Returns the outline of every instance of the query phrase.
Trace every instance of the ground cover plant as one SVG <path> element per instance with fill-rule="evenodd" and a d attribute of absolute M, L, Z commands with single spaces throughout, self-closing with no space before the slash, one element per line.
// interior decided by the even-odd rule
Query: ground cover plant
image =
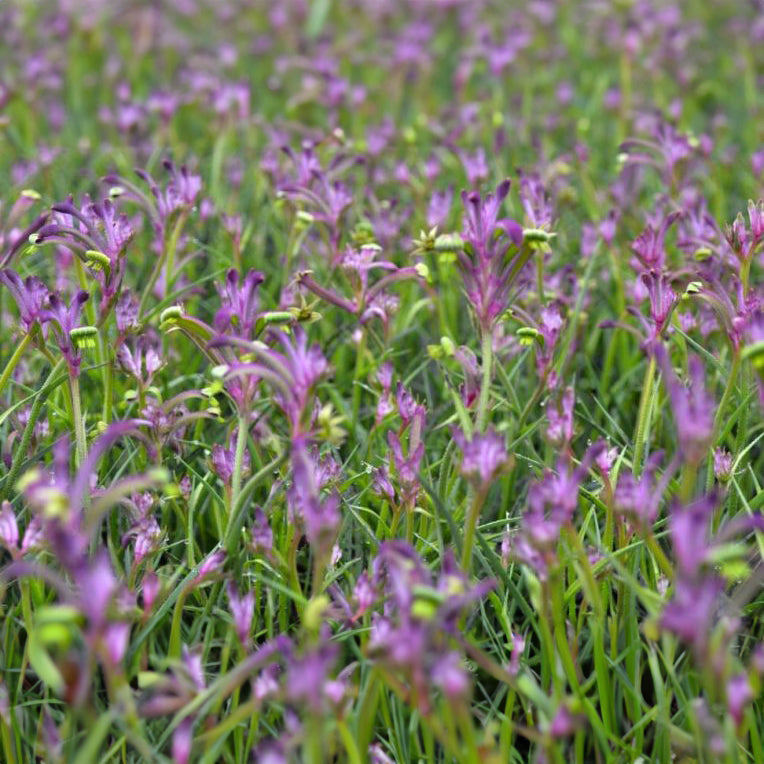
<path fill-rule="evenodd" d="M 764 419 L 764 133 L 759 92 L 764 82 L 764 7 L 760 1 L 330 0 L 5 3 L 0 3 L 0 587 L 0 760 L 6 762 L 371 762 L 578 762 L 763 762 Z"/>

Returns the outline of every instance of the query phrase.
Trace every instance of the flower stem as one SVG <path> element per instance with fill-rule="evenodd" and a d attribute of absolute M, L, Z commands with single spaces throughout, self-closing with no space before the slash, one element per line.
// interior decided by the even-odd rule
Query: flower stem
<path fill-rule="evenodd" d="M 479 516 L 486 495 L 485 488 L 475 491 L 471 504 L 465 519 L 464 542 L 462 553 L 462 562 L 461 566 L 463 570 L 468 571 L 470 567 L 476 529 Z"/>
<path fill-rule="evenodd" d="M 238 425 L 237 436 L 234 459 L 234 465 L 231 488 L 231 499 L 229 513 L 233 513 L 235 507 L 236 507 L 241 488 L 243 455 L 245 450 L 248 432 L 247 422 L 247 418 L 245 414 L 240 414 L 238 420 Z"/>
<path fill-rule="evenodd" d="M 741 360 L 740 352 L 736 351 L 734 354 L 731 367 L 723 394 L 715 415 L 714 421 L 712 445 L 716 445 L 720 427 L 728 404 L 734 392 L 738 377 Z M 706 493 L 710 492 L 713 485 L 714 476 L 713 457 L 712 452 L 708 461 L 706 480 Z"/>
<path fill-rule="evenodd" d="M 0 376 L 0 395 L 9 380 L 12 373 L 23 355 L 31 340 L 32 333 L 28 331 L 24 336 L 14 351 L 5 368 Z"/>
<path fill-rule="evenodd" d="M 490 330 L 484 329 L 482 336 L 482 381 L 476 418 L 476 430 L 481 433 L 485 428 L 487 418 L 491 379 L 492 365 L 492 344 L 493 338 Z"/>
<path fill-rule="evenodd" d="M 79 382 L 79 378 L 74 374 L 70 373 L 69 379 L 72 404 L 72 423 L 75 434 L 76 444 L 76 463 L 78 468 L 84 463 L 87 452 L 86 437 L 84 423 L 81 410 L 81 403 Z"/>
<path fill-rule="evenodd" d="M 0 492 L 0 498 L 6 498 L 9 492 L 14 486 L 29 447 L 36 423 L 40 415 L 48 393 L 59 382 L 63 380 L 64 374 L 59 381 L 55 379 L 65 362 L 62 357 L 53 367 L 47 379 L 38 392 L 32 405 L 28 419 L 9 472 L 4 481 L 2 490 Z"/>
<path fill-rule="evenodd" d="M 653 391 L 656 368 L 655 356 L 651 356 L 645 375 L 642 387 L 637 424 L 634 441 L 634 458 L 632 468 L 633 473 L 637 478 L 641 474 L 645 443 L 653 401 Z"/>

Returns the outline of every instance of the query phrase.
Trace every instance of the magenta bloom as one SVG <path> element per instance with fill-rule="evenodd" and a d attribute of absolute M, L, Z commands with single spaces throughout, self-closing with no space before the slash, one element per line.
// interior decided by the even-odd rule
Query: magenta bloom
<path fill-rule="evenodd" d="M 50 294 L 48 302 L 49 308 L 43 312 L 44 319 L 50 322 L 59 348 L 69 367 L 70 373 L 76 376 L 79 372 L 79 368 L 81 361 L 81 354 L 76 342 L 71 336 L 71 331 L 79 327 L 79 318 L 84 304 L 90 298 L 87 291 L 79 291 L 72 299 L 68 307 L 57 294 Z"/>
<path fill-rule="evenodd" d="M 674 374 L 664 349 L 660 348 L 658 358 L 662 368 L 672 405 L 672 409 L 682 454 L 686 461 L 697 464 L 704 458 L 712 442 L 716 402 L 706 390 L 704 384 L 704 368 L 699 358 L 694 356 L 689 359 L 689 384 L 686 388 Z"/>
<path fill-rule="evenodd" d="M 2 269 L 0 273 L 0 281 L 7 287 L 18 306 L 21 326 L 25 332 L 29 332 L 36 324 L 41 324 L 45 319 L 44 307 L 48 297 L 48 289 L 41 280 L 34 276 L 30 276 L 22 280 L 16 272 L 10 269 Z"/>
<path fill-rule="evenodd" d="M 477 482 L 484 488 L 487 487 L 506 465 L 508 458 L 504 438 L 496 433 L 493 428 L 489 428 L 484 434 L 473 434 L 472 440 L 467 441 L 461 430 L 456 429 L 452 430 L 452 436 L 462 452 L 461 473 Z"/>
<path fill-rule="evenodd" d="M 230 269 L 227 273 L 223 284 L 217 287 L 220 294 L 221 307 L 214 317 L 214 326 L 218 331 L 223 332 L 231 328 L 235 334 L 243 339 L 253 339 L 256 321 L 259 315 L 259 304 L 258 293 L 260 284 L 264 281 L 264 276 L 261 272 L 250 270 L 239 285 L 239 273 L 234 269 Z"/>
<path fill-rule="evenodd" d="M 483 329 L 488 330 L 507 307 L 509 284 L 512 273 L 512 263 L 507 261 L 506 255 L 512 245 L 519 248 L 523 240 L 523 231 L 519 223 L 507 218 L 499 219 L 500 208 L 510 189 L 510 180 L 505 180 L 497 188 L 495 193 L 489 193 L 483 199 L 478 192 L 462 192 L 462 201 L 465 209 L 463 237 L 465 244 L 465 251 L 459 254 L 459 263 L 467 296 Z"/>

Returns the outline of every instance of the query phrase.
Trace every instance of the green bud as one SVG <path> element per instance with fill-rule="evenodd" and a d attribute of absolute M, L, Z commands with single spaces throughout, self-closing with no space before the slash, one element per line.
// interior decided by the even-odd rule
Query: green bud
<path fill-rule="evenodd" d="M 516 334 L 523 345 L 529 346 L 536 342 L 543 346 L 544 344 L 544 338 L 538 330 L 532 327 L 525 326 L 516 330 Z"/>
<path fill-rule="evenodd" d="M 764 373 L 764 340 L 760 340 L 744 347 L 741 354 L 741 359 L 745 360 L 749 360 L 752 364 L 760 373 Z"/>
<path fill-rule="evenodd" d="M 317 632 L 319 629 L 324 619 L 323 616 L 330 603 L 329 599 L 326 595 L 322 594 L 310 599 L 305 608 L 303 622 L 307 630 L 311 632 Z"/>
<path fill-rule="evenodd" d="M 523 241 L 532 246 L 542 244 L 546 244 L 557 235 L 542 229 L 530 228 L 523 230 Z"/>
<path fill-rule="evenodd" d="M 465 247 L 465 243 L 460 235 L 456 233 L 449 234 L 440 234 L 435 240 L 434 245 L 434 249 L 439 252 L 457 252 L 463 250 Z"/>
<path fill-rule="evenodd" d="M 703 261 L 707 259 L 712 255 L 712 251 L 706 247 L 701 247 L 694 251 L 693 257 L 698 261 Z"/>
<path fill-rule="evenodd" d="M 162 311 L 160 315 L 160 323 L 164 324 L 165 323 L 174 321 L 181 318 L 183 314 L 181 307 L 176 305 L 177 306 L 171 306 Z"/>
<path fill-rule="evenodd" d="M 429 269 L 425 263 L 420 262 L 415 265 L 415 269 L 419 277 L 423 279 L 428 283 L 431 283 L 431 278 Z"/>
<path fill-rule="evenodd" d="M 33 201 L 40 201 L 42 197 L 37 191 L 33 189 L 28 188 L 24 189 L 20 192 L 20 196 L 24 197 Z"/>
<path fill-rule="evenodd" d="M 107 255 L 99 251 L 93 250 L 86 250 L 85 255 L 86 261 L 88 266 L 97 271 L 104 271 L 108 277 L 111 271 L 111 262 Z"/>
<path fill-rule="evenodd" d="M 164 677 L 164 675 L 160 673 L 151 671 L 142 671 L 138 673 L 137 681 L 139 689 L 145 689 L 155 685 L 161 681 Z"/>
<path fill-rule="evenodd" d="M 445 355 L 450 357 L 454 356 L 456 347 L 454 342 L 450 338 L 446 336 L 442 336 L 440 342 L 442 348 Z"/>
<path fill-rule="evenodd" d="M 78 348 L 94 348 L 96 345 L 96 338 L 98 335 L 98 329 L 93 326 L 85 326 L 72 329 L 69 333 L 70 338 Z"/>

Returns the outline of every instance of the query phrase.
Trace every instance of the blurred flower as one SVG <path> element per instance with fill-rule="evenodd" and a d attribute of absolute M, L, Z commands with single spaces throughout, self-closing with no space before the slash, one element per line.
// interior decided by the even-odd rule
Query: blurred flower
<path fill-rule="evenodd" d="M 48 307 L 43 313 L 43 318 L 51 324 L 58 346 L 68 365 L 71 374 L 75 376 L 79 375 L 79 368 L 81 361 L 81 354 L 77 340 L 73 338 L 72 332 L 79 328 L 80 313 L 84 304 L 89 298 L 89 294 L 85 291 L 79 291 L 72 299 L 68 307 L 57 294 L 50 294 L 48 300 Z"/>
<path fill-rule="evenodd" d="M 452 429 L 452 437 L 462 452 L 461 472 L 466 476 L 473 479 L 484 491 L 507 464 L 508 458 L 504 438 L 490 428 L 483 434 L 478 433 L 474 434 L 471 440 L 467 440 L 461 430 L 457 428 Z"/>
<path fill-rule="evenodd" d="M 489 193 L 483 199 L 478 192 L 463 192 L 462 197 L 465 213 L 462 237 L 467 246 L 457 257 L 467 296 L 483 330 L 489 330 L 498 317 L 507 309 L 509 283 L 513 265 L 506 262 L 506 255 L 511 246 L 520 247 L 523 240 L 522 226 L 507 218 L 499 219 L 500 207 L 509 192 L 510 180 L 505 180 L 497 188 L 495 193 Z"/>
<path fill-rule="evenodd" d="M 229 581 L 227 584 L 227 593 L 235 630 L 241 644 L 245 646 L 249 643 L 249 635 L 254 615 L 255 601 L 254 592 L 249 592 L 244 595 L 239 595 L 237 587 L 234 583 Z"/>
<path fill-rule="evenodd" d="M 49 293 L 44 283 L 35 276 L 29 276 L 22 280 L 12 269 L 2 269 L 0 273 L 0 280 L 9 290 L 18 307 L 22 329 L 27 333 L 36 325 L 41 325 L 46 319 L 44 307 L 47 303 Z"/>

